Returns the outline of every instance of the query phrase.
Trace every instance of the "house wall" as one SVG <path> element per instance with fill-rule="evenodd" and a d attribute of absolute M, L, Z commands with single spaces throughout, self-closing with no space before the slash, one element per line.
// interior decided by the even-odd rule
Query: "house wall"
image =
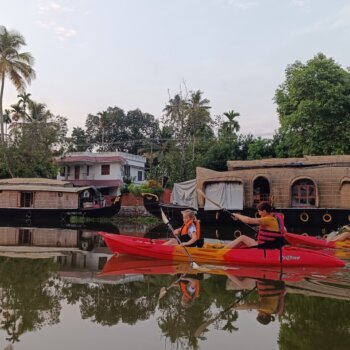
<path fill-rule="evenodd" d="M 60 197 L 57 192 L 35 192 L 34 195 L 33 204 L 33 208 L 50 208 L 69 209 L 78 207 L 78 193 L 62 193 L 62 196 Z M 4 191 L 6 190 L 0 192 L 0 202 L 2 207 L 11 208 L 15 208 L 20 207 L 20 199 L 21 195 L 20 192 L 14 191 Z"/>
<path fill-rule="evenodd" d="M 144 172 L 145 168 L 146 158 L 142 156 L 121 152 L 104 152 L 100 153 L 80 152 L 74 152 L 67 155 L 67 159 L 69 159 L 69 163 L 65 163 L 64 159 L 59 159 L 55 160 L 62 166 L 66 166 L 65 176 L 61 176 L 58 173 L 57 179 L 70 181 L 75 179 L 75 165 L 80 166 L 80 180 L 123 180 L 123 169 L 124 165 L 130 166 L 130 176 L 134 178 L 136 183 L 144 182 L 145 178 Z M 101 175 L 101 164 L 110 164 L 110 175 Z M 98 158 L 100 160 L 104 158 L 107 159 L 110 157 L 119 157 L 121 160 L 114 162 L 99 161 L 98 163 L 94 163 L 94 159 Z M 82 163 L 81 156 L 89 157 L 90 161 L 86 162 L 89 166 L 89 175 L 87 175 L 87 165 Z M 138 171 L 143 171 L 143 181 L 138 181 Z M 67 176 L 68 172 L 67 169 L 68 165 L 70 168 L 70 175 Z M 74 159 L 78 159 L 75 164 Z"/>
<path fill-rule="evenodd" d="M 26 230 L 30 231 L 30 245 L 35 246 L 58 247 L 78 247 L 78 235 L 76 230 L 49 229 L 47 228 L 26 228 Z M 0 245 L 8 246 L 19 245 L 20 230 L 24 230 L 22 228 L 2 227 L 0 230 Z"/>

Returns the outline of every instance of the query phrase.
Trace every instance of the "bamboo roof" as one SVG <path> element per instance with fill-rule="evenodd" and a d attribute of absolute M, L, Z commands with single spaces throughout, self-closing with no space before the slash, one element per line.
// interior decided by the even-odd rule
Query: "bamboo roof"
<path fill-rule="evenodd" d="M 0 191 L 7 191 L 40 192 L 55 192 L 74 193 L 78 193 L 80 192 L 91 188 L 91 186 L 85 187 L 75 187 L 55 186 L 51 185 L 47 186 L 43 185 L 22 184 L 18 185 L 10 184 L 1 184 L 0 182 Z"/>
<path fill-rule="evenodd" d="M 69 187 L 73 187 L 72 183 L 71 183 L 67 181 L 63 181 L 54 179 L 40 178 L 10 178 L 6 179 L 0 179 L 0 185 L 28 185 L 49 186 L 56 186 Z"/>
<path fill-rule="evenodd" d="M 333 165 L 344 166 L 350 166 L 350 155 L 333 155 L 329 156 L 306 156 L 298 158 L 273 158 L 257 160 L 239 160 L 227 161 L 228 170 L 249 169 L 255 168 L 278 167 L 298 167 L 321 166 L 329 166 Z"/>

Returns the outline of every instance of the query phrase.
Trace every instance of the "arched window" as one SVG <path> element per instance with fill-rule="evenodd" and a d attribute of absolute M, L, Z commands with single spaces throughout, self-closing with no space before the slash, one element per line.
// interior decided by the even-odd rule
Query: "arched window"
<path fill-rule="evenodd" d="M 262 176 L 259 176 L 254 180 L 253 185 L 253 204 L 256 205 L 263 201 L 269 201 L 270 197 L 270 186 L 269 182 L 266 178 Z"/>
<path fill-rule="evenodd" d="M 291 206 L 294 207 L 315 207 L 316 205 L 316 188 L 315 184 L 312 180 L 308 179 L 298 179 L 292 186 L 292 191 Z"/>

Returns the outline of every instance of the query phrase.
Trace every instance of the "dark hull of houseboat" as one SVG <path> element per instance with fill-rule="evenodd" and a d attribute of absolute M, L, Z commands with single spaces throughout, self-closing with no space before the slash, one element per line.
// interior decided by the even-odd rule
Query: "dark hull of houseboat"
<path fill-rule="evenodd" d="M 277 211 L 283 213 L 285 217 L 285 225 L 290 232 L 307 232 L 319 234 L 321 231 L 328 232 L 337 229 L 342 226 L 350 223 L 350 209 L 330 208 L 276 208 Z M 204 211 L 203 207 L 197 210 L 197 217 L 202 223 L 216 226 L 225 225 L 229 225 L 245 234 L 253 230 L 243 223 L 232 220 L 228 214 L 218 210 Z M 194 209 L 189 207 L 166 203 L 159 203 L 153 198 L 148 199 L 144 197 L 144 206 L 149 213 L 157 217 L 161 218 L 160 209 L 162 209 L 169 219 L 178 224 L 182 224 L 182 216 L 181 211 L 188 209 Z M 256 214 L 256 208 L 244 208 L 242 211 L 236 211 L 253 218 Z"/>
<path fill-rule="evenodd" d="M 120 211 L 121 206 L 121 202 L 120 200 L 109 206 L 98 208 L 81 208 L 61 209 L 21 208 L 0 208 L 0 221 L 7 221 L 16 220 L 19 224 L 23 224 L 28 226 L 36 224 L 43 225 L 47 224 L 59 226 L 65 226 L 68 222 L 69 224 L 72 217 L 90 218 L 94 219 L 105 218 L 109 218 L 115 215 Z"/>

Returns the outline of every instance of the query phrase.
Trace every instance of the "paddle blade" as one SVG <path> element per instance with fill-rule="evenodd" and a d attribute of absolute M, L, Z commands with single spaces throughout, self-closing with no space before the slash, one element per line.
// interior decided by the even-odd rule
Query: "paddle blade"
<path fill-rule="evenodd" d="M 330 232 L 327 236 L 326 241 L 329 242 L 338 234 L 338 231 L 334 231 Z"/>
<path fill-rule="evenodd" d="M 162 287 L 159 294 L 158 301 L 164 297 L 167 292 L 167 289 L 164 287 Z"/>
<path fill-rule="evenodd" d="M 162 209 L 161 210 L 161 216 L 163 221 L 167 226 L 169 223 L 169 221 Z"/>

